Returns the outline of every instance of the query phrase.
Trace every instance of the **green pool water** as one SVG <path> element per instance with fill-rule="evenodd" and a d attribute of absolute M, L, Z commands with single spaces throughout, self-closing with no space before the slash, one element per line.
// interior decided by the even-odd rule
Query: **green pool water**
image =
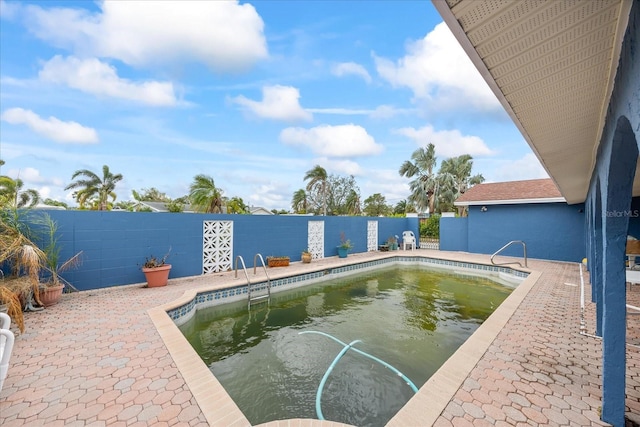
<path fill-rule="evenodd" d="M 193 319 L 180 327 L 183 333 L 252 424 L 291 418 L 317 418 L 316 394 L 323 376 L 343 346 L 320 334 L 299 334 L 304 331 L 317 331 L 332 335 L 346 343 L 361 339 L 354 347 L 393 365 L 419 388 L 478 327 L 510 293 L 513 289 L 488 279 L 417 267 L 389 267 L 273 295 L 270 303 L 253 306 L 249 312 L 245 301 L 197 311 Z M 321 398 L 321 408 L 325 419 L 360 426 L 383 426 L 415 393 L 401 377 L 381 364 L 350 350 L 335 365 L 324 386 Z"/>

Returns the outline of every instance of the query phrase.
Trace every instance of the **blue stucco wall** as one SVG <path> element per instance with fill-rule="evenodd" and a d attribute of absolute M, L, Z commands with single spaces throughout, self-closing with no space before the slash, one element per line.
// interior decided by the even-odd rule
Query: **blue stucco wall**
<path fill-rule="evenodd" d="M 578 262 L 585 257 L 584 222 L 584 204 L 568 205 L 564 203 L 549 203 L 547 204 L 490 205 L 486 212 L 480 212 L 480 206 L 470 206 L 468 218 L 442 218 L 440 226 L 440 247 L 444 250 L 454 250 L 485 254 L 492 254 L 512 240 L 521 240 L 525 242 L 528 258 Z M 523 256 L 522 245 L 512 245 L 500 254 L 514 256 Z"/>
<path fill-rule="evenodd" d="M 638 201 L 631 199 L 640 139 L 640 2 L 634 0 L 620 54 L 620 59 L 616 73 L 614 87 L 607 109 L 607 114 L 596 158 L 595 168 L 591 178 L 586 204 L 589 208 L 587 235 L 593 300 L 596 304 L 596 334 L 603 336 L 602 420 L 614 425 L 624 425 L 625 404 L 626 334 L 626 281 L 623 261 L 627 235 L 637 235 L 639 231 L 637 212 Z"/>
<path fill-rule="evenodd" d="M 203 237 L 203 220 L 220 220 L 233 221 L 233 257 L 242 256 L 248 268 L 253 267 L 254 256 L 259 253 L 265 258 L 269 256 L 289 256 L 292 262 L 300 261 L 302 249 L 307 248 L 308 221 L 324 221 L 324 257 L 336 256 L 341 232 L 353 243 L 352 253 L 367 252 L 367 223 L 371 220 L 378 222 L 378 244 L 383 244 L 391 234 L 401 236 L 404 230 L 413 230 L 417 237 L 419 233 L 418 218 L 331 217 L 232 215 L 74 211 L 53 211 L 46 211 L 58 226 L 57 238 L 61 248 L 60 259 L 64 261 L 82 250 L 82 265 L 61 275 L 80 290 L 86 290 L 144 282 L 144 276 L 140 269 L 146 258 L 151 255 L 161 257 L 171 248 L 167 262 L 172 265 L 171 278 L 200 275 L 202 271 Z"/>
<path fill-rule="evenodd" d="M 468 217 L 462 217 L 458 218 L 450 217 L 441 217 L 440 222 L 440 239 L 439 246 L 440 250 L 451 251 L 459 251 L 468 252 Z"/>

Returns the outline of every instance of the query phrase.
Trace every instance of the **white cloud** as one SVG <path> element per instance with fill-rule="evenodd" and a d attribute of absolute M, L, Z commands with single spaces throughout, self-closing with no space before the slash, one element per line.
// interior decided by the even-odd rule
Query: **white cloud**
<path fill-rule="evenodd" d="M 334 65 L 331 70 L 332 74 L 341 77 L 349 75 L 354 75 L 360 77 L 368 83 L 372 83 L 372 78 L 366 69 L 362 65 L 352 62 L 347 62 Z"/>
<path fill-rule="evenodd" d="M 427 126 L 417 129 L 411 127 L 399 129 L 395 132 L 413 139 L 418 145 L 426 147 L 429 143 L 433 143 L 436 149 L 436 154 L 441 155 L 447 158 L 467 154 L 474 156 L 491 155 L 492 152 L 480 137 L 469 135 L 463 135 L 457 130 L 451 130 L 437 131 L 431 126 Z"/>
<path fill-rule="evenodd" d="M 38 37 L 58 47 L 68 48 L 81 55 L 115 58 L 133 66 L 148 66 L 158 64 L 181 64 L 187 62 L 198 62 L 206 64 L 213 70 L 223 72 L 244 70 L 258 61 L 268 57 L 266 42 L 263 32 L 264 23 L 252 5 L 235 1 L 103 1 L 98 4 L 102 11 L 94 14 L 79 9 L 61 8 L 44 9 L 38 6 L 25 7 L 28 28 Z"/>
<path fill-rule="evenodd" d="M 529 153 L 520 159 L 504 161 L 502 165 L 495 168 L 491 176 L 496 182 L 534 179 L 549 178 L 549 176 L 537 158 L 533 153 Z"/>
<path fill-rule="evenodd" d="M 11 108 L 3 112 L 0 119 L 11 124 L 25 124 L 35 132 L 45 137 L 61 143 L 68 143 L 87 144 L 98 143 L 98 136 L 96 131 L 92 128 L 85 127 L 76 122 L 64 122 L 54 117 L 43 119 L 34 112 L 20 108 Z"/>
<path fill-rule="evenodd" d="M 287 128 L 280 132 L 280 140 L 287 145 L 307 147 L 313 151 L 316 155 L 330 157 L 347 157 L 366 156 L 378 154 L 383 150 L 382 145 L 376 143 L 374 139 L 363 127 L 352 124 L 334 126 L 324 125 L 309 129 L 299 128 Z"/>
<path fill-rule="evenodd" d="M 296 121 L 309 121 L 313 118 L 312 114 L 302 108 L 299 103 L 300 94 L 297 88 L 286 86 L 274 85 L 276 86 L 265 86 L 262 90 L 263 97 L 262 101 L 257 101 L 251 100 L 243 96 L 238 96 L 230 100 L 244 107 L 258 117 L 291 122 Z"/>
<path fill-rule="evenodd" d="M 81 59 L 74 57 L 64 58 L 58 55 L 47 62 L 39 73 L 39 78 L 44 81 L 59 84 L 64 84 L 75 89 L 98 96 L 106 96 L 134 101 L 154 106 L 172 106 L 177 104 L 173 84 L 169 82 L 162 82 L 150 81 L 139 83 L 133 82 L 119 77 L 115 68 L 95 58 Z"/>
<path fill-rule="evenodd" d="M 485 111 L 499 109 L 500 105 L 495 96 L 492 92 L 447 26 L 441 22 L 423 39 L 408 43 L 406 47 L 407 54 L 395 62 L 389 59 L 374 56 L 377 72 L 394 87 L 407 87 L 413 91 L 415 98 L 429 101 L 433 108 L 448 110 L 461 107 L 472 108 Z"/>

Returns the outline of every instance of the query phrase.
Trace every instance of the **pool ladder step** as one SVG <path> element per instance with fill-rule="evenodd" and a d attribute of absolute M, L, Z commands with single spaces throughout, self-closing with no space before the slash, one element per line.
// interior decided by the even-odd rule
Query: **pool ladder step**
<path fill-rule="evenodd" d="M 258 284 L 252 284 L 249 277 L 243 258 L 239 254 L 236 258 L 235 267 L 235 276 L 237 279 L 238 265 L 238 261 L 240 261 L 247 283 L 248 307 L 250 309 L 252 304 L 256 304 L 262 302 L 269 302 L 270 298 L 271 284 L 264 260 L 261 254 L 257 253 L 254 257 L 254 277 L 256 274 L 257 262 L 259 259 L 264 270 L 267 281 L 265 286 L 263 281 Z M 266 288 L 266 294 L 257 294 L 258 291 L 263 289 Z"/>

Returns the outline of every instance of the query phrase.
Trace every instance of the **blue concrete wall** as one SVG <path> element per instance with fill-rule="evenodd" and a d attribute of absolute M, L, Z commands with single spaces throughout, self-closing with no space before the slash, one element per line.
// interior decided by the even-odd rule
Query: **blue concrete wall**
<path fill-rule="evenodd" d="M 603 336 L 602 420 L 614 425 L 624 425 L 625 399 L 625 344 L 626 326 L 624 258 L 624 249 L 627 234 L 635 235 L 639 232 L 636 213 L 637 200 L 631 200 L 632 179 L 634 175 L 640 141 L 640 30 L 640 2 L 634 1 L 632 5 L 629 21 L 624 37 L 613 90 L 610 101 L 587 197 L 591 217 L 588 223 L 593 225 L 587 230 L 588 246 L 591 250 L 590 268 L 594 273 L 591 279 L 594 299 L 596 303 L 597 325 L 596 333 Z"/>
<path fill-rule="evenodd" d="M 492 254 L 512 240 L 521 240 L 525 242 L 528 258 L 579 262 L 585 257 L 584 222 L 584 204 L 568 205 L 564 203 L 548 203 L 546 204 L 497 205 L 487 205 L 487 212 L 480 212 L 480 206 L 470 206 L 468 218 L 442 218 L 440 225 L 440 249 L 445 250 L 465 251 L 473 253 Z M 500 254 L 512 256 L 523 256 L 522 245 L 512 245 Z"/>
<path fill-rule="evenodd" d="M 440 241 L 439 246 L 440 250 L 451 251 L 458 251 L 469 252 L 468 247 L 468 217 L 461 217 L 457 218 L 453 217 L 441 217 L 440 222 Z"/>
<path fill-rule="evenodd" d="M 203 237 L 203 220 L 224 220 L 233 221 L 233 257 L 242 256 L 248 268 L 252 267 L 255 254 L 260 253 L 265 258 L 269 256 L 289 256 L 292 262 L 301 260 L 301 251 L 307 248 L 308 221 L 325 221 L 324 257 L 336 256 L 341 232 L 353 243 L 352 253 L 367 252 L 367 224 L 371 219 L 378 222 L 378 244 L 383 244 L 391 234 L 401 236 L 404 230 L 413 230 L 417 237 L 419 233 L 418 218 L 324 217 L 302 216 L 272 216 L 112 212 L 86 211 L 46 211 L 58 225 L 58 242 L 61 247 L 60 258 L 62 262 L 82 250 L 82 265 L 61 275 L 80 291 L 129 284 L 145 282 L 141 267 L 147 256 L 161 257 L 171 249 L 167 262 L 172 265 L 170 278 L 200 275 L 202 271 Z"/>

